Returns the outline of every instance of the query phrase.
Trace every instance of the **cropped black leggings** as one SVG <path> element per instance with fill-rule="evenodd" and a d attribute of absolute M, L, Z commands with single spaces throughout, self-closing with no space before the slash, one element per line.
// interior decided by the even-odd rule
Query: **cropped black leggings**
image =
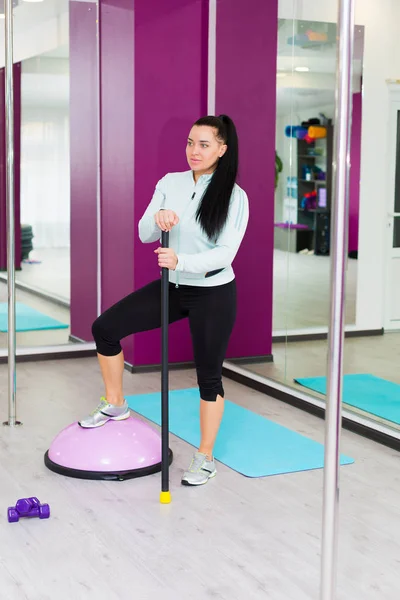
<path fill-rule="evenodd" d="M 192 339 L 197 377 L 201 399 L 208 401 L 216 401 L 217 395 L 224 396 L 222 381 L 222 367 L 236 315 L 236 281 L 227 284 L 211 287 L 203 287 L 182 285 L 177 288 L 174 284 L 169 283 L 169 322 L 171 323 L 188 317 Z M 93 323 L 92 330 L 98 353 L 105 356 L 114 356 L 122 352 L 120 341 L 128 335 L 161 327 L 161 280 L 156 280 L 126 297 L 107 310 Z"/>

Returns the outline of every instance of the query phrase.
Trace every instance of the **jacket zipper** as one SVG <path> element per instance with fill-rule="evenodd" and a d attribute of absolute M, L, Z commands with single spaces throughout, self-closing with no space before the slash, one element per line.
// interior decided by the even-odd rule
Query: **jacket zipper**
<path fill-rule="evenodd" d="M 180 248 L 180 225 L 179 223 L 178 238 L 178 249 L 177 254 L 179 254 Z M 177 276 L 177 280 L 175 286 L 177 288 L 179 288 L 179 283 L 180 275 L 179 270 L 176 274 Z M 194 200 L 196 193 L 194 191 L 191 197 L 191 201 Z M 187 206 L 186 209 L 183 214 L 182 217 L 182 219 L 187 209 Z"/>

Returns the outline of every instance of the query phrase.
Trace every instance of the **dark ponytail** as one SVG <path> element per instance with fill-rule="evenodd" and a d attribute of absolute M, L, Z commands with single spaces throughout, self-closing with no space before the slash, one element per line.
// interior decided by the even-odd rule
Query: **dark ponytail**
<path fill-rule="evenodd" d="M 227 145 L 227 149 L 225 153 L 219 160 L 216 168 L 201 201 L 196 213 L 196 218 L 204 232 L 205 232 L 209 239 L 215 241 L 218 237 L 225 225 L 229 211 L 230 201 L 238 170 L 238 139 L 236 129 L 232 120 L 227 115 L 220 115 L 219 117 L 211 116 L 203 117 L 193 124 L 196 126 L 210 126 L 217 130 L 217 139 Z"/>

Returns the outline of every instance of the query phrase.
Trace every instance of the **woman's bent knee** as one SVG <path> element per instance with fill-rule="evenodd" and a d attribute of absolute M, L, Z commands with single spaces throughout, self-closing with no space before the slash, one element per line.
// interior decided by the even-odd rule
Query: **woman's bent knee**
<path fill-rule="evenodd" d="M 108 329 L 104 318 L 102 314 L 92 323 L 92 333 L 96 346 L 97 352 L 104 356 L 114 356 L 120 353 L 122 349 L 121 347 L 120 340 L 116 339 Z"/>

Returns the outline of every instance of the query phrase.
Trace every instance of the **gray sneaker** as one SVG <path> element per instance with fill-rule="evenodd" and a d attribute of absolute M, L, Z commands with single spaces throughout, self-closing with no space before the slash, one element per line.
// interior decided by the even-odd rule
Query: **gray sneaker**
<path fill-rule="evenodd" d="M 209 461 L 206 455 L 199 452 L 195 452 L 188 470 L 184 474 L 181 481 L 182 485 L 189 486 L 193 486 L 205 484 L 211 478 L 215 477 L 217 473 L 214 460 Z"/>
<path fill-rule="evenodd" d="M 103 396 L 99 405 L 85 418 L 78 422 L 81 427 L 86 428 L 94 428 L 102 426 L 110 420 L 118 421 L 129 418 L 130 414 L 130 410 L 125 399 L 123 406 L 116 406 L 108 403 L 106 399 Z"/>

